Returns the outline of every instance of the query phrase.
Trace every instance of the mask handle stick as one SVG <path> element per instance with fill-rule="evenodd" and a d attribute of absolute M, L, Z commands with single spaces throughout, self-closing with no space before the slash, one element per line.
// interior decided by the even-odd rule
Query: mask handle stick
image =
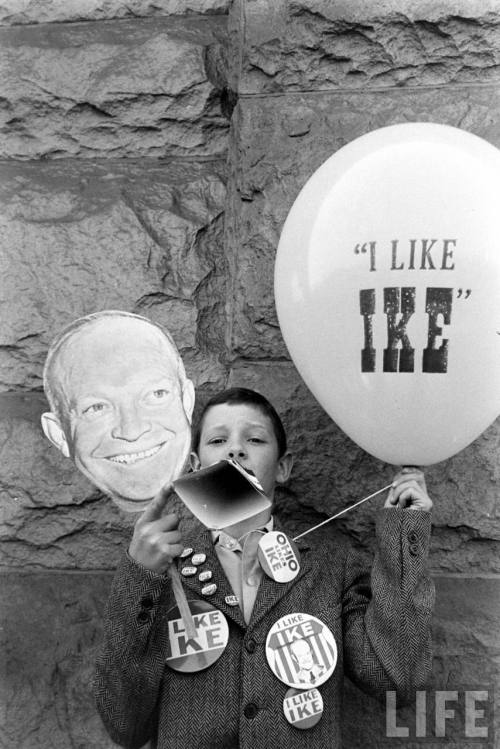
<path fill-rule="evenodd" d="M 171 580 L 172 588 L 177 606 L 185 627 L 186 633 L 188 639 L 195 639 L 197 636 L 194 620 L 190 610 L 183 585 L 177 568 L 174 562 L 169 565 L 168 572 Z"/>
<path fill-rule="evenodd" d="M 342 510 L 333 516 L 325 520 L 300 534 L 293 539 L 294 542 L 311 532 L 328 523 L 351 510 L 379 494 L 390 489 L 392 487 L 392 483 L 388 485 L 368 496 L 360 500 L 354 504 Z"/>

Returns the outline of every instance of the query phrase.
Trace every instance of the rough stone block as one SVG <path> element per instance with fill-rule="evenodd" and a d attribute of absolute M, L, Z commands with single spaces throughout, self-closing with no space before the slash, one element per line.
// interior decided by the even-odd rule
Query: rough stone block
<path fill-rule="evenodd" d="M 114 743 L 108 738 L 95 707 L 91 688 L 95 659 L 102 625 L 101 621 L 111 577 L 103 574 L 39 574 L 27 575 L 12 573 L 2 575 L 2 607 L 0 632 L 2 657 L 1 699 L 0 744 L 3 749 L 91 749 L 113 749 Z"/>
<path fill-rule="evenodd" d="M 164 0 L 157 2 L 150 0 L 83 0 L 4 0 L 0 4 L 0 25 L 14 25 L 57 22 L 93 21 L 126 18 L 157 17 L 184 15 L 211 15 L 226 13 L 230 4 L 230 0 Z"/>
<path fill-rule="evenodd" d="M 206 156 L 220 155 L 225 152 L 228 122 L 221 110 L 221 92 L 219 81 L 209 79 L 210 72 L 218 67 L 215 63 L 225 29 L 225 18 L 221 16 L 211 18 L 126 20 L 107 23 L 55 24 L 4 29 L 0 31 L 2 83 L 0 87 L 0 133 L 2 140 L 1 156 L 22 159 L 77 157 L 160 157 L 185 155 Z"/>
<path fill-rule="evenodd" d="M 218 356 L 225 334 L 225 264 L 222 239 L 225 192 L 223 165 L 217 162 L 200 164 L 143 162 L 103 163 L 60 161 L 51 163 L 4 165 L 0 189 L 2 245 L 0 260 L 2 281 L 0 353 L 2 389 L 41 389 L 41 372 L 49 343 L 59 330 L 78 316 L 102 309 L 122 309 L 137 312 L 168 326 L 197 385 L 217 379 L 222 375 Z"/>
<path fill-rule="evenodd" d="M 482 83 L 500 80 L 500 11 L 496 0 L 451 0 L 447 2 L 415 2 L 411 0 L 388 0 L 384 2 L 313 0 L 275 0 L 239 0 L 233 5 L 231 25 L 237 26 L 242 17 L 237 46 L 241 63 L 232 65 L 234 87 L 240 94 L 341 89 L 367 89 L 408 86 L 432 86 L 463 82 Z"/>

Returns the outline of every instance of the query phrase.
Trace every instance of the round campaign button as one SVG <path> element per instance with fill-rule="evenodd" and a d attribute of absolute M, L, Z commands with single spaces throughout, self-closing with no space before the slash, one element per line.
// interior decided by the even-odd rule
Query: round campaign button
<path fill-rule="evenodd" d="M 198 569 L 194 566 L 185 566 L 181 568 L 181 574 L 185 577 L 189 577 L 193 576 L 197 573 Z"/>
<path fill-rule="evenodd" d="M 273 625 L 266 638 L 266 658 L 273 673 L 283 682 L 293 688 L 304 689 L 321 685 L 333 674 L 337 661 L 337 646 L 332 632 L 317 617 L 304 613 L 292 613 L 281 618 Z"/>
<path fill-rule="evenodd" d="M 189 638 L 177 607 L 172 608 L 167 612 L 168 626 L 168 643 L 166 661 L 166 665 L 172 669 L 180 672 L 189 673 L 200 671 L 209 667 L 221 656 L 228 642 L 229 632 L 227 621 L 223 613 L 205 601 L 189 601 L 188 604 L 192 614 L 196 630 L 196 638 Z"/>
<path fill-rule="evenodd" d="M 318 689 L 314 688 L 303 690 L 291 688 L 286 693 L 283 703 L 284 714 L 287 721 L 296 728 L 302 730 L 310 728 L 316 725 L 322 717 L 323 711 L 323 699 Z"/>
<path fill-rule="evenodd" d="M 193 553 L 193 548 L 189 547 L 185 547 L 187 548 L 184 548 L 180 555 L 180 558 L 183 559 L 187 558 L 189 556 Z"/>
<path fill-rule="evenodd" d="M 295 544 L 281 531 L 274 531 L 263 534 L 258 546 L 258 558 L 262 568 L 266 574 L 277 582 L 284 583 L 291 581 L 296 577 L 300 570 L 300 554 Z"/>

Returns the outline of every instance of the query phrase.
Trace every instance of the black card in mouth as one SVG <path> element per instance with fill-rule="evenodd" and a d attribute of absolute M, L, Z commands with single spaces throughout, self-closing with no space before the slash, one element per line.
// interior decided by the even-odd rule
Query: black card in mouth
<path fill-rule="evenodd" d="M 173 483 L 174 489 L 189 510 L 209 529 L 222 529 L 253 517 L 271 507 L 271 502 L 264 493 L 256 478 L 235 461 L 224 460 L 208 467 L 182 476 Z"/>

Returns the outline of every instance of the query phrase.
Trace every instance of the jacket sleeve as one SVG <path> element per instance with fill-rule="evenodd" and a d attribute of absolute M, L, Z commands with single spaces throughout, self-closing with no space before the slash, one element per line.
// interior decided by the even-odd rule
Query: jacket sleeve
<path fill-rule="evenodd" d="M 431 530 L 430 512 L 392 508 L 384 508 L 379 513 L 376 524 L 377 548 L 370 578 L 354 561 L 352 555 L 346 558 L 343 603 L 344 653 L 346 675 L 364 691 L 382 699 L 388 690 L 397 691 L 400 701 L 408 701 L 414 698 L 414 691 L 424 687 L 431 671 L 431 619 L 434 602 L 434 587 L 427 570 L 427 559 Z"/>
<path fill-rule="evenodd" d="M 136 563 L 127 555 L 118 569 L 112 584 L 105 617 L 103 641 L 97 660 L 94 684 L 94 692 L 98 710 L 106 728 L 113 741 L 128 749 L 138 749 L 155 735 L 157 727 L 157 706 L 164 669 L 168 634 L 162 614 L 169 607 L 163 605 L 170 592 L 170 583 L 168 578 L 145 569 Z"/>

